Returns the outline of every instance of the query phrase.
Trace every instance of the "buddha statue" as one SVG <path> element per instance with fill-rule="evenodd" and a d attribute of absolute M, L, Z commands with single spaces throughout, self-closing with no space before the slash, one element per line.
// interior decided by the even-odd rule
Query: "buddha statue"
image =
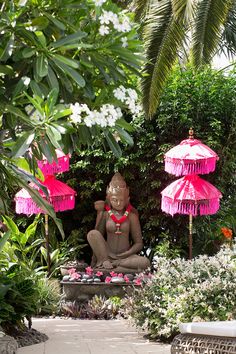
<path fill-rule="evenodd" d="M 123 273 L 137 273 L 143 271 L 151 265 L 147 257 L 137 255 L 143 249 L 143 244 L 139 219 L 137 210 L 130 205 L 129 200 L 129 189 L 120 173 L 116 173 L 113 177 L 107 189 L 106 201 L 99 201 L 95 202 L 95 208 L 97 211 L 96 225 L 94 230 L 88 232 L 87 239 L 93 251 L 92 261 L 91 265 L 95 270 L 112 271 Z"/>

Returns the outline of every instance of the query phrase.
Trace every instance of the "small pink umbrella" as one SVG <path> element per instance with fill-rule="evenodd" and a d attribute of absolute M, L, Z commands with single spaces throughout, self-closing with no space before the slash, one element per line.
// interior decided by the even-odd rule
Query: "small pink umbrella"
<path fill-rule="evenodd" d="M 215 187 L 210 183 L 204 180 L 197 175 L 189 175 L 181 178 L 175 181 L 168 186 L 161 192 L 162 198 L 161 209 L 165 212 L 172 215 L 172 216 L 177 213 L 181 214 L 185 214 L 189 215 L 189 258 L 192 259 L 192 217 L 198 215 L 209 215 L 213 214 L 217 212 L 219 208 L 219 201 L 222 196 L 221 192 Z"/>
<path fill-rule="evenodd" d="M 44 155 L 43 160 L 41 160 L 37 161 L 38 165 L 38 166 L 41 170 L 43 172 L 44 176 L 49 175 L 55 174 L 67 171 L 69 170 L 69 155 L 64 154 L 61 150 L 57 149 L 55 150 L 57 157 L 57 161 L 58 162 L 54 161 L 51 163 L 50 164 L 45 156 Z"/>
<path fill-rule="evenodd" d="M 75 198 L 76 192 L 71 188 L 64 183 L 59 181 L 52 175 L 46 176 L 45 180 L 40 182 L 46 187 L 48 192 L 48 197 L 35 183 L 30 183 L 31 187 L 38 190 L 42 197 L 48 201 L 54 208 L 55 212 L 69 210 L 74 209 L 75 203 Z M 15 196 L 16 208 L 15 206 L 16 213 L 20 214 L 21 213 L 28 215 L 41 213 L 45 213 L 45 233 L 46 239 L 47 259 L 48 273 L 50 273 L 50 261 L 49 246 L 48 223 L 48 216 L 45 211 L 38 207 L 31 197 L 27 190 L 21 189 Z"/>
<path fill-rule="evenodd" d="M 207 174 L 215 170 L 216 162 L 219 159 L 217 154 L 211 149 L 207 145 L 203 144 L 200 140 L 194 139 L 193 135 L 193 131 L 194 130 L 190 129 L 189 134 L 189 138 L 184 140 L 178 145 L 169 150 L 165 155 L 165 171 L 172 174 L 178 176 L 192 174 Z"/>

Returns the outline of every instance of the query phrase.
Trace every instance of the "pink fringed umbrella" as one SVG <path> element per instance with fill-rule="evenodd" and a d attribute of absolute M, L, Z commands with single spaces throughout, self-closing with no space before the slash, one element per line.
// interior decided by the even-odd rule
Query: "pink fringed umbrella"
<path fill-rule="evenodd" d="M 192 174 L 207 174 L 215 170 L 216 162 L 219 159 L 217 154 L 211 149 L 199 140 L 193 138 L 193 131 L 194 130 L 190 129 L 189 134 L 189 139 L 184 140 L 178 145 L 169 150 L 165 155 L 165 171 L 172 174 L 178 176 Z"/>
<path fill-rule="evenodd" d="M 180 214 L 185 214 L 189 215 L 189 259 L 192 259 L 192 217 L 199 215 L 209 215 L 213 214 L 217 212 L 219 208 L 219 201 L 222 196 L 221 192 L 215 187 L 210 183 L 202 179 L 197 175 L 189 175 L 181 178 L 175 181 L 168 186 L 161 192 L 162 198 L 161 209 L 165 212 L 172 215 L 179 213 Z"/>
<path fill-rule="evenodd" d="M 45 180 L 41 183 L 46 187 L 48 192 L 48 197 L 44 193 L 36 184 L 32 183 L 30 184 L 34 189 L 38 190 L 42 197 L 48 201 L 54 208 L 55 212 L 69 210 L 74 209 L 75 203 L 75 198 L 76 192 L 71 188 L 64 183 L 57 180 L 54 176 L 50 175 L 51 176 L 46 176 Z M 36 203 L 32 199 L 30 195 L 26 189 L 22 189 L 16 194 L 15 199 L 16 205 L 15 209 L 18 214 L 22 213 L 28 215 L 41 213 L 45 213 L 45 211 L 38 207 Z M 47 259 L 48 273 L 50 273 L 50 262 L 49 245 L 48 222 L 48 216 L 49 215 L 45 214 L 45 233 L 46 239 Z"/>
<path fill-rule="evenodd" d="M 47 176 L 42 184 L 47 188 L 49 196 L 47 198 L 44 193 L 36 184 L 32 183 L 30 184 L 33 188 L 38 190 L 42 197 L 48 201 L 54 208 L 55 212 L 69 210 L 73 209 L 75 204 L 75 198 L 76 192 L 71 188 L 64 183 L 58 181 L 55 177 L 51 175 L 52 176 Z M 30 195 L 26 189 L 22 189 L 15 195 L 16 207 L 16 213 L 20 214 L 21 213 L 28 215 L 40 213 L 46 213 L 41 209 L 37 205 L 32 199 Z"/>
<path fill-rule="evenodd" d="M 68 171 L 69 169 L 69 155 L 66 155 L 61 151 L 57 149 L 56 148 L 57 161 L 58 162 L 54 161 L 51 163 L 49 163 L 45 156 L 43 159 L 38 161 L 38 166 L 41 170 L 43 172 L 44 176 L 56 174 L 62 172 Z"/>
<path fill-rule="evenodd" d="M 169 214 L 173 215 L 178 213 L 181 214 L 185 214 L 194 216 L 201 215 L 209 215 L 214 214 L 218 211 L 219 207 L 219 201 L 222 196 L 221 192 L 215 187 L 210 183 L 204 180 L 197 175 L 189 175 L 181 178 L 175 181 L 168 186 L 161 192 L 162 196 L 162 202 L 161 207 L 163 211 Z"/>

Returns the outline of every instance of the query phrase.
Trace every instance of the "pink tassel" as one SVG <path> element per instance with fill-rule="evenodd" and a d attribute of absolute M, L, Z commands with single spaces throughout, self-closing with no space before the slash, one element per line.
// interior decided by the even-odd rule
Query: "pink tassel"
<path fill-rule="evenodd" d="M 215 157 L 211 158 L 194 161 L 188 160 L 175 159 L 167 158 L 165 160 L 165 171 L 171 174 L 178 176 L 193 174 L 207 174 L 214 171 L 216 166 L 216 161 Z"/>
<path fill-rule="evenodd" d="M 214 214 L 218 211 L 219 207 L 219 200 L 218 198 L 209 200 L 195 201 L 196 202 L 185 200 L 180 201 L 178 200 L 174 200 L 165 196 L 162 196 L 161 209 L 165 212 L 173 216 L 173 215 L 178 213 L 181 214 L 191 215 L 195 216 L 200 215 L 209 215 Z"/>

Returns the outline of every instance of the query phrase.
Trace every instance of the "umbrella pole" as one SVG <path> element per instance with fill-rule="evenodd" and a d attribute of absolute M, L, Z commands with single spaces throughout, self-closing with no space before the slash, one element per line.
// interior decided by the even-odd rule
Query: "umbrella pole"
<path fill-rule="evenodd" d="M 193 231 L 192 233 L 193 229 L 193 217 L 191 213 L 189 216 L 189 258 L 191 261 L 192 257 L 192 239 L 193 241 L 192 237 Z"/>
<path fill-rule="evenodd" d="M 48 216 L 49 215 L 45 214 L 45 239 L 47 258 L 47 265 L 48 277 L 50 274 L 50 259 L 49 242 L 49 235 L 48 220 Z"/>

